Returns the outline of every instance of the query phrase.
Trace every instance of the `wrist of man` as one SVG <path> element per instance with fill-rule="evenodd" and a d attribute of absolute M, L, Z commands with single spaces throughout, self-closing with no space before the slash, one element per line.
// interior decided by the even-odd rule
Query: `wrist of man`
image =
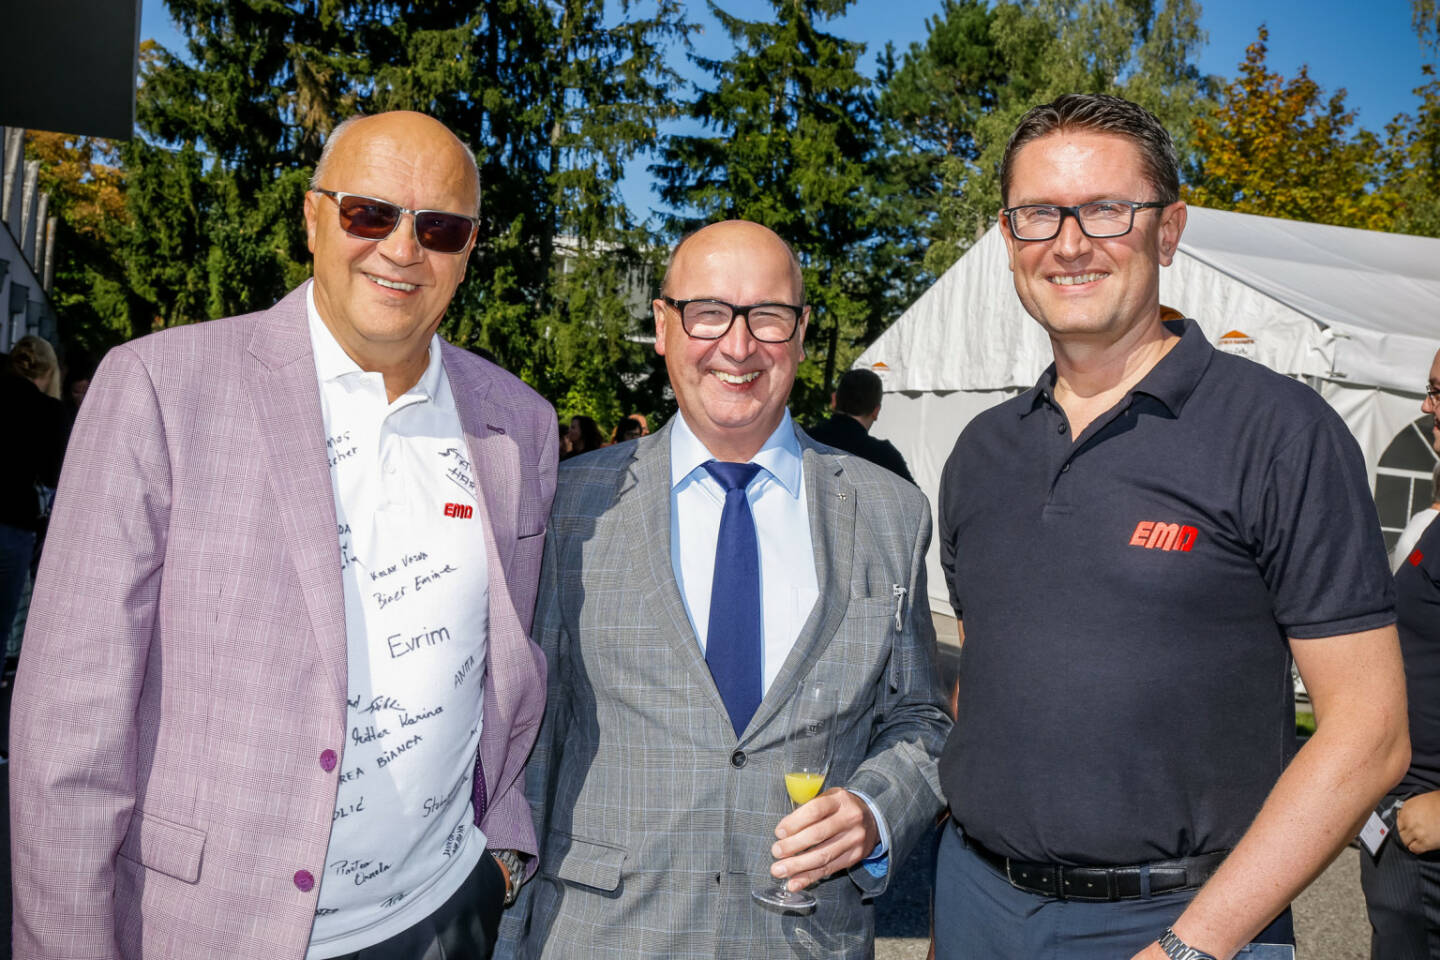
<path fill-rule="evenodd" d="M 524 866 L 520 853 L 511 849 L 489 849 L 489 853 L 500 867 L 505 884 L 504 907 L 509 907 L 514 903 L 525 878 Z"/>
<path fill-rule="evenodd" d="M 1170 960 L 1218 960 L 1215 956 L 1188 944 L 1179 938 L 1172 928 L 1167 927 L 1160 937 L 1157 942 L 1161 949 Z"/>

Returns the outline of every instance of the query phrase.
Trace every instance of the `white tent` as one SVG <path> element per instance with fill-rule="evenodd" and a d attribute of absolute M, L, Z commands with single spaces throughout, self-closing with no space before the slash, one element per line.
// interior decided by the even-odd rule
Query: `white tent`
<path fill-rule="evenodd" d="M 1429 473 L 1435 459 L 1426 438 L 1415 426 L 1426 373 L 1440 342 L 1440 240 L 1342 228 L 1191 207 L 1175 262 L 1161 272 L 1161 301 L 1196 319 L 1212 343 L 1312 384 L 1347 422 L 1361 446 L 1388 537 L 1392 539 L 1412 511 L 1429 502 Z M 1049 340 L 1017 300 L 999 228 L 992 228 L 891 326 L 854 364 L 880 373 L 887 393 L 874 434 L 891 440 L 903 453 L 913 474 L 934 505 L 941 471 L 959 432 L 976 414 L 1031 387 L 1051 360 Z M 932 544 L 929 569 L 932 608 L 949 610 L 936 548 Z"/>

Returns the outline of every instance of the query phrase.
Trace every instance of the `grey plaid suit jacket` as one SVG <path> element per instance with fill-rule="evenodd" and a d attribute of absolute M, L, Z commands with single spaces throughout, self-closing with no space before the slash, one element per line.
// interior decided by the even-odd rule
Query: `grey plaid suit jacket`
<path fill-rule="evenodd" d="M 97 372 L 71 439 L 24 643 L 13 708 L 11 786 L 15 958 L 297 960 L 306 953 L 318 893 L 294 882 L 300 869 L 319 877 L 326 859 L 340 763 L 324 769 L 322 751 L 342 752 L 346 739 L 347 645 L 336 520 L 320 400 L 301 287 L 268 311 L 164 331 L 112 350 Z M 488 362 L 446 344 L 441 355 L 474 462 L 489 562 L 490 614 L 480 759 L 487 779 L 488 808 L 480 825 L 492 845 L 535 851 L 535 836 L 520 777 L 543 711 L 544 662 L 528 635 L 554 478 L 557 439 L 553 409 L 523 383 Z"/>
<path fill-rule="evenodd" d="M 812 916 L 780 915 L 751 902 L 751 886 L 768 878 L 775 824 L 791 809 L 782 783 L 788 694 L 803 676 L 823 677 L 841 691 L 831 786 L 846 786 L 873 798 L 892 832 L 892 866 L 900 862 L 942 806 L 935 761 L 949 729 L 926 597 L 924 557 L 930 534 L 929 508 L 918 488 L 861 459 L 816 444 L 799 431 L 820 596 L 793 650 L 743 735 L 737 740 L 697 643 L 671 568 L 669 428 L 654 435 L 564 462 L 546 545 L 535 635 L 550 662 L 548 712 L 525 778 L 542 845 L 540 871 L 503 924 L 500 956 L 584 958 L 866 957 L 873 953 L 872 898 L 886 886 L 859 866 L 816 885 L 819 907 Z M 897 622 L 896 585 L 905 589 Z"/>

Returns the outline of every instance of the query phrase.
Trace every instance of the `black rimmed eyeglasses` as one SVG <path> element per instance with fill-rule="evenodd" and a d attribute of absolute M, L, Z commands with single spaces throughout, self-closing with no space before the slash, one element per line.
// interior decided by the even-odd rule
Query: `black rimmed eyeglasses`
<path fill-rule="evenodd" d="M 1440 405 L 1440 386 L 1427 384 L 1424 390 L 1425 397 L 1434 404 Z"/>
<path fill-rule="evenodd" d="M 366 241 L 381 241 L 394 232 L 406 213 L 413 216 L 416 239 L 420 246 L 438 253 L 453 254 L 463 251 L 477 230 L 478 218 L 437 210 L 413 210 L 382 199 L 312 187 L 312 192 L 330 197 L 337 202 L 340 226 L 349 235 Z"/>
<path fill-rule="evenodd" d="M 790 341 L 794 336 L 805 306 L 771 302 L 747 305 L 736 305 L 713 299 L 678 300 L 663 295 L 664 301 L 680 313 L 683 328 L 690 338 L 705 340 L 719 340 L 725 336 L 737 316 L 742 316 L 749 332 L 756 341 L 768 343 L 781 343 Z"/>
<path fill-rule="evenodd" d="M 1093 239 L 1108 239 L 1127 235 L 1133 228 L 1135 215 L 1137 210 L 1165 208 L 1169 203 L 1154 201 L 1142 202 L 1111 200 L 1098 200 L 1074 206 L 1047 204 L 1027 204 L 1004 209 L 1000 212 L 1006 217 L 1012 235 L 1015 239 L 1027 241 L 1043 241 L 1052 239 L 1059 234 L 1066 216 L 1074 217 L 1085 235 Z"/>

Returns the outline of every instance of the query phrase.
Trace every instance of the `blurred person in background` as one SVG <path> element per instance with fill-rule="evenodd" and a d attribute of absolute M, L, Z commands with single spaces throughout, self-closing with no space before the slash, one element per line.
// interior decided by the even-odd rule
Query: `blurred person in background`
<path fill-rule="evenodd" d="M 60 371 L 53 347 L 38 336 L 24 336 L 13 346 L 8 369 L 0 377 L 0 448 L 4 453 L 0 476 L 0 638 L 7 638 L 5 676 L 11 673 L 19 648 L 8 642 L 17 611 L 37 557 L 37 545 L 58 479 L 67 437 L 67 418 L 60 399 Z"/>
<path fill-rule="evenodd" d="M 96 360 L 92 354 L 82 349 L 67 350 L 61 396 L 72 421 L 78 413 L 96 368 Z"/>
<path fill-rule="evenodd" d="M 1418 512 L 1411 518 L 1402 532 L 1391 554 L 1391 572 L 1397 572 L 1431 522 L 1440 512 L 1440 463 L 1437 464 L 1432 475 L 1432 501 L 1429 507 Z M 1440 351 L 1437 351 L 1428 374 L 1424 396 L 1421 402 L 1421 412 L 1430 416 L 1430 423 L 1432 450 L 1440 456 L 1440 419 L 1436 418 L 1440 410 Z"/>
<path fill-rule="evenodd" d="M 1362 837 L 1361 882 L 1372 930 L 1371 955 L 1374 960 L 1433 960 L 1440 957 L 1440 525 L 1433 522 L 1438 512 L 1435 504 L 1413 517 L 1393 550 L 1397 621 L 1408 694 L 1408 718 L 1413 756 L 1403 779 L 1379 802 Z M 1440 453 L 1440 425 L 1434 419 L 1440 399 L 1440 356 L 1437 352 L 1428 377 L 1421 412 L 1431 415 L 1432 445 Z M 1440 484 L 1439 465 L 1433 477 Z"/>
<path fill-rule="evenodd" d="M 619 421 L 612 436 L 612 443 L 619 443 L 637 439 L 645 434 L 644 428 L 639 418 L 635 416 L 629 416 Z"/>
<path fill-rule="evenodd" d="M 568 458 L 602 448 L 605 444 L 603 435 L 593 418 L 582 415 L 572 417 L 567 435 L 569 446 Z"/>
<path fill-rule="evenodd" d="M 845 372 L 832 395 L 831 407 L 835 412 L 828 420 L 806 430 L 811 437 L 820 443 L 854 454 L 892 471 L 907 481 L 914 482 L 902 455 L 894 445 L 887 440 L 871 437 L 869 433 L 880 414 L 883 395 L 883 385 L 879 376 L 870 370 L 856 369 Z"/>

